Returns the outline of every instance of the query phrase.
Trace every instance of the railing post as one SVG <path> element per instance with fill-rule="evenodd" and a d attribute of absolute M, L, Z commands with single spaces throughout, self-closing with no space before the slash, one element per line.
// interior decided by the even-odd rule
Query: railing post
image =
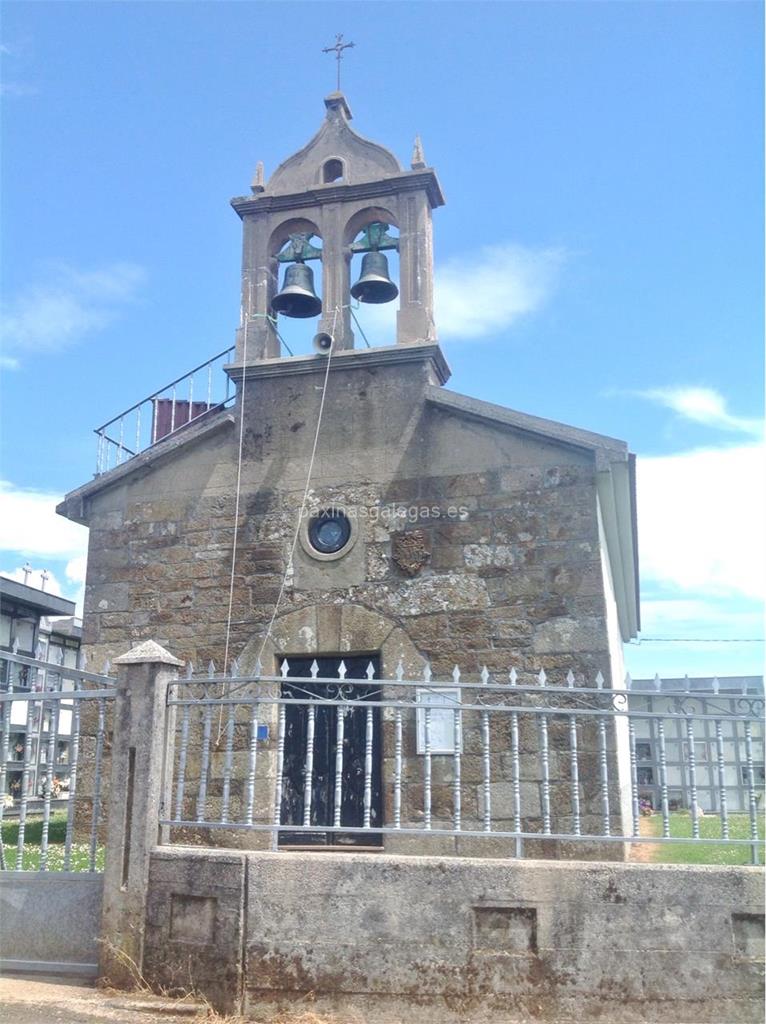
<path fill-rule="evenodd" d="M 140 972 L 143 954 L 144 922 L 150 853 L 160 837 L 159 823 L 162 803 L 168 798 L 164 766 L 172 757 L 173 723 L 168 720 L 167 692 L 182 663 L 153 641 L 146 641 L 115 661 L 117 672 L 117 692 L 114 711 L 110 790 L 107 808 L 107 833 L 101 932 L 100 976 L 116 987 L 131 988 Z"/>

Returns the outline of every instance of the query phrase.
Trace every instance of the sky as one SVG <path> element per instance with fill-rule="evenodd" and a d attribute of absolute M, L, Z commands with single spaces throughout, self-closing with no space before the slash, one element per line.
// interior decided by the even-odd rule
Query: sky
<path fill-rule="evenodd" d="M 212 2 L 76 3 L 6 2 L 2 28 L 2 461 L 0 465 L 0 572 L 17 576 L 23 563 L 52 574 L 47 587 L 79 600 L 84 580 L 87 531 L 52 512 L 63 494 L 91 479 L 95 466 L 95 427 L 232 343 L 239 316 L 240 222 L 228 200 L 247 193 L 257 160 L 270 172 L 314 134 L 324 117 L 323 97 L 335 88 L 335 58 L 321 52 L 341 30 L 355 45 L 343 62 L 343 83 L 357 131 L 392 149 L 406 168 L 417 133 L 448 200 L 434 215 L 437 330 L 452 372 L 449 389 L 626 440 L 638 457 L 638 510 L 643 630 L 625 652 L 632 675 L 727 675 L 762 672 L 764 567 L 763 380 L 763 16 L 761 3 L 412 2 L 302 3 Z M 357 313 L 372 343 L 390 343 L 391 308 L 365 307 Z M 308 351 L 313 321 L 288 333 L 295 351 Z"/>

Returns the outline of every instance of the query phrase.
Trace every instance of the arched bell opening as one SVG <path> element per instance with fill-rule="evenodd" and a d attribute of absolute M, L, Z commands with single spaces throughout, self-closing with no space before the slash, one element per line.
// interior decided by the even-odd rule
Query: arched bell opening
<path fill-rule="evenodd" d="M 350 256 L 350 280 L 349 299 L 361 333 L 363 332 L 370 344 L 394 344 L 396 340 L 396 316 L 399 305 L 398 299 L 400 290 L 399 232 L 392 215 L 384 209 L 373 209 L 358 214 L 349 222 L 348 249 Z"/>
<path fill-rule="evenodd" d="M 311 341 L 316 331 L 316 319 L 322 314 L 323 288 L 322 239 L 315 224 L 302 218 L 284 223 L 273 233 L 271 249 L 272 274 L 276 289 L 270 301 L 270 312 L 284 349 L 282 355 L 300 354 L 311 351 Z"/>

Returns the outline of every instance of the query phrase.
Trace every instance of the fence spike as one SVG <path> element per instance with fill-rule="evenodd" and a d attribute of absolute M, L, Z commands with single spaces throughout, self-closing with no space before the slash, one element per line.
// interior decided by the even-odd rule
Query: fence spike
<path fill-rule="evenodd" d="M 604 677 L 599 669 L 595 679 L 597 689 L 602 689 L 604 684 Z"/>
<path fill-rule="evenodd" d="M 62 646 L 59 651 L 57 659 L 59 665 L 64 666 L 65 662 L 65 650 Z"/>
<path fill-rule="evenodd" d="M 404 668 L 401 657 L 397 664 L 395 671 L 395 677 L 400 683 L 403 679 L 404 675 Z"/>
<path fill-rule="evenodd" d="M 545 671 L 541 668 L 537 676 L 538 682 L 541 687 L 546 687 L 547 677 Z"/>
<path fill-rule="evenodd" d="M 567 685 L 570 689 L 574 687 L 575 677 L 571 669 L 567 673 L 566 681 Z"/>
<path fill-rule="evenodd" d="M 289 670 L 289 664 L 287 659 L 283 659 L 280 667 L 280 671 L 282 678 L 287 678 Z"/>
<path fill-rule="evenodd" d="M 35 651 L 35 658 L 38 660 L 43 660 L 43 651 L 42 642 L 38 641 Z"/>
<path fill-rule="evenodd" d="M 691 693 L 691 685 L 690 680 L 688 674 L 685 674 L 684 679 L 684 693 Z"/>
<path fill-rule="evenodd" d="M 714 677 L 712 683 L 713 693 L 718 696 L 720 689 L 720 685 L 718 677 Z"/>
<path fill-rule="evenodd" d="M 238 659 L 234 658 L 231 663 L 230 668 L 230 674 L 233 679 L 239 676 L 239 666 Z"/>
<path fill-rule="evenodd" d="M 460 669 L 456 664 L 453 669 L 452 676 L 454 682 L 459 684 L 460 676 Z"/>
<path fill-rule="evenodd" d="M 489 672 L 486 665 L 484 665 L 481 670 L 480 677 L 482 684 L 488 684 L 490 676 Z"/>
<path fill-rule="evenodd" d="M 80 648 L 77 655 L 77 666 L 79 670 L 84 671 L 88 662 L 87 656 L 84 650 Z"/>
<path fill-rule="evenodd" d="M 509 673 L 509 681 L 511 686 L 516 686 L 517 684 L 518 675 L 516 669 L 512 667 Z"/>
<path fill-rule="evenodd" d="M 263 673 L 263 666 L 261 662 L 260 657 L 258 657 L 255 664 L 254 669 L 254 673 L 256 677 L 260 677 Z"/>
<path fill-rule="evenodd" d="M 426 683 L 430 682 L 432 678 L 432 672 L 431 667 L 429 662 L 426 662 L 423 671 L 423 678 Z"/>
<path fill-rule="evenodd" d="M 11 650 L 14 655 L 18 655 L 19 645 L 19 640 L 17 636 L 14 639 Z"/>
<path fill-rule="evenodd" d="M 373 665 L 371 661 L 367 665 L 366 674 L 368 680 L 372 680 L 374 678 L 375 670 Z"/>
<path fill-rule="evenodd" d="M 661 692 L 662 682 L 659 674 L 655 674 L 654 681 L 654 686 L 656 691 Z"/>
<path fill-rule="evenodd" d="M 343 660 L 342 659 L 338 667 L 338 675 L 341 680 L 346 679 L 347 668 Z"/>
<path fill-rule="evenodd" d="M 186 666 L 186 679 L 192 679 L 194 672 L 194 667 L 192 661 L 188 659 Z"/>
<path fill-rule="evenodd" d="M 631 690 L 633 683 L 632 678 L 630 672 L 627 672 L 625 678 L 625 686 L 627 690 Z"/>
<path fill-rule="evenodd" d="M 319 667 L 318 663 L 315 658 L 311 663 L 310 670 L 311 678 L 316 679 L 318 675 L 319 671 Z"/>
<path fill-rule="evenodd" d="M 103 674 L 108 675 L 111 669 L 111 663 L 108 657 L 105 661 L 103 668 Z"/>

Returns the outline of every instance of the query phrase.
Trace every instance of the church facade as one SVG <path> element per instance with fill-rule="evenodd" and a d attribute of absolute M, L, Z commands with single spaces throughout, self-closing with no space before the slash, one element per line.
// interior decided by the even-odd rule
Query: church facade
<path fill-rule="evenodd" d="M 638 610 L 634 458 L 620 441 L 448 391 L 449 369 L 438 343 L 433 311 L 432 211 L 444 203 L 439 181 L 418 146 L 406 171 L 392 153 L 354 133 L 347 101 L 337 92 L 326 99 L 326 119 L 316 136 L 265 180 L 257 174 L 251 194 L 231 201 L 243 224 L 242 308 L 235 358 L 226 371 L 236 387 L 236 403 L 210 412 L 67 495 L 58 512 L 90 528 L 83 643 L 98 663 L 146 639 L 155 640 L 184 661 L 222 666 L 236 657 L 241 672 L 277 673 L 285 657 L 294 667 L 318 659 L 374 662 L 378 678 L 393 679 L 399 663 L 413 679 L 429 663 L 436 678 L 459 666 L 465 679 L 485 668 L 499 680 L 515 667 L 520 680 L 532 681 L 541 668 L 553 679 L 573 672 L 577 686 L 591 686 L 600 671 L 607 687 L 623 683 L 622 643 L 637 634 Z M 396 335 L 386 347 L 355 348 L 352 300 L 377 302 L 398 294 Z M 308 337 L 315 335 L 316 355 L 286 356 L 277 333 L 277 313 L 305 318 Z M 384 776 L 392 746 L 383 721 L 379 756 Z M 389 279 L 384 253 L 398 251 L 398 281 Z M 597 768 L 584 747 L 583 785 Z M 362 259 L 362 279 L 352 286 L 352 271 Z M 316 294 L 312 266 L 321 274 L 321 298 Z M 612 810 L 618 820 L 626 780 Z"/>

